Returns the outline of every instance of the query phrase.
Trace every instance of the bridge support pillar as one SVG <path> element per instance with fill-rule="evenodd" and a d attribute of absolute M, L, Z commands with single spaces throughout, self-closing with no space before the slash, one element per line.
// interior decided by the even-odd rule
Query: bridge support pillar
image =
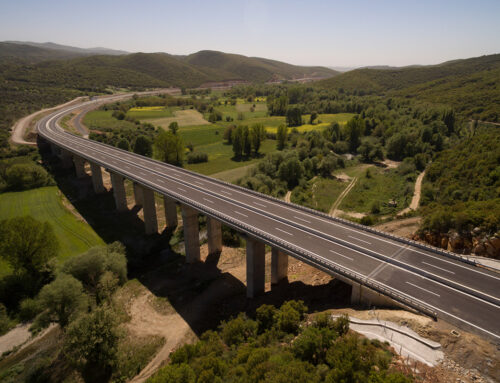
<path fill-rule="evenodd" d="M 60 150 L 58 146 L 52 143 L 48 144 L 50 145 L 51 153 L 54 156 L 58 156 Z"/>
<path fill-rule="evenodd" d="M 83 158 L 76 155 L 74 155 L 73 158 L 73 160 L 75 168 L 77 178 L 82 178 L 86 176 L 85 167 L 85 161 Z"/>
<path fill-rule="evenodd" d="M 153 234 L 158 232 L 158 226 L 157 222 L 156 209 L 155 198 L 153 190 L 142 186 L 138 186 L 142 189 L 143 205 L 143 210 L 145 226 L 145 231 L 147 235 Z"/>
<path fill-rule="evenodd" d="M 288 266 L 288 256 L 278 249 L 273 248 L 271 258 L 271 284 L 277 284 L 283 279 L 287 278 Z"/>
<path fill-rule="evenodd" d="M 166 196 L 164 196 L 164 205 L 166 224 L 167 228 L 173 228 L 177 226 L 178 225 L 177 214 L 177 208 L 174 200 Z"/>
<path fill-rule="evenodd" d="M 222 227 L 221 222 L 207 216 L 207 226 L 208 248 L 208 253 L 211 254 L 220 253 L 222 250 Z"/>
<path fill-rule="evenodd" d="M 183 226 L 185 249 L 186 258 L 186 262 L 191 264 L 200 261 L 199 231 L 198 218 L 198 212 L 190 207 L 182 204 L 182 214 Z"/>
<path fill-rule="evenodd" d="M 93 186 L 95 193 L 100 194 L 98 193 L 103 193 L 105 190 L 103 183 L 102 177 L 102 173 L 100 165 L 90 162 L 91 167 L 92 179 Z"/>
<path fill-rule="evenodd" d="M 391 298 L 381 294 L 367 287 L 353 281 L 349 281 L 352 287 L 351 298 L 351 304 L 356 305 L 360 305 L 370 307 L 376 306 L 377 307 L 402 307 L 398 303 L 391 299 Z"/>
<path fill-rule="evenodd" d="M 264 243 L 250 238 L 246 238 L 247 282 L 247 297 L 252 298 L 260 294 L 264 293 L 265 287 L 265 247 Z"/>
<path fill-rule="evenodd" d="M 134 197 L 136 206 L 142 206 L 143 204 L 143 191 L 142 187 L 138 184 L 134 182 L 133 185 Z"/>
<path fill-rule="evenodd" d="M 73 166 L 72 155 L 70 152 L 64 149 L 61 149 L 61 151 L 60 158 L 62 163 L 62 167 L 65 169 L 68 169 L 72 167 Z"/>
<path fill-rule="evenodd" d="M 110 173 L 113 191 L 116 207 L 118 211 L 125 211 L 128 209 L 125 189 L 124 182 L 124 178 L 119 175 L 114 173 Z"/>

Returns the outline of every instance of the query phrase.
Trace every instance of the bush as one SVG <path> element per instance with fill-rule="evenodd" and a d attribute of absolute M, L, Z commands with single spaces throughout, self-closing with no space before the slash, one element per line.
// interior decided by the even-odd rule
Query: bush
<path fill-rule="evenodd" d="M 192 152 L 187 155 L 187 162 L 190 164 L 199 163 L 208 162 L 208 154 L 200 152 Z"/>
<path fill-rule="evenodd" d="M 27 298 L 21 301 L 19 313 L 19 318 L 24 322 L 30 321 L 30 320 L 34 319 L 37 315 L 43 311 L 43 307 L 41 304 L 40 300 L 29 298 Z"/>
<path fill-rule="evenodd" d="M 19 164 L 14 164 L 7 169 L 5 175 L 5 179 L 8 189 L 13 190 L 26 190 L 51 185 L 54 183 L 52 179 L 44 168 L 38 165 L 32 164 L 23 163 Z"/>
<path fill-rule="evenodd" d="M 277 324 L 280 331 L 291 334 L 295 334 L 298 332 L 299 326 L 307 309 L 307 308 L 302 301 L 288 301 L 283 304 L 278 312 L 276 316 Z"/>
<path fill-rule="evenodd" d="M 38 296 L 39 304 L 46 310 L 37 319 L 42 322 L 47 324 L 51 322 L 56 322 L 63 328 L 67 326 L 72 319 L 85 310 L 88 306 L 88 300 L 86 295 L 83 291 L 83 287 L 80 281 L 69 275 L 61 274 L 51 283 L 43 287 Z"/>
<path fill-rule="evenodd" d="M 247 318 L 244 314 L 240 313 L 237 318 L 231 320 L 227 322 L 223 322 L 220 327 L 221 327 L 221 336 L 224 342 L 228 345 L 235 345 L 239 344 L 256 335 L 258 326 L 256 322 Z"/>
<path fill-rule="evenodd" d="M 241 244 L 241 239 L 239 233 L 235 230 L 227 226 L 223 225 L 222 228 L 222 241 L 224 246 L 239 247 Z"/>
<path fill-rule="evenodd" d="M 271 305 L 264 304 L 259 307 L 256 311 L 256 321 L 257 319 L 259 333 L 263 333 L 265 331 L 270 329 L 274 326 L 275 322 L 275 318 L 277 311 L 275 307 Z"/>

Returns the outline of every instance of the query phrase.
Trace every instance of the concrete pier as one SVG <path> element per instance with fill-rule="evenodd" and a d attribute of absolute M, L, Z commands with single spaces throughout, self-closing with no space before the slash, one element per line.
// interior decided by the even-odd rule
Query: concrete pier
<path fill-rule="evenodd" d="M 145 231 L 147 235 L 158 233 L 158 226 L 157 222 L 156 209 L 155 198 L 153 190 L 143 186 L 138 186 L 142 189 L 143 205 L 143 210 L 145 227 Z"/>
<path fill-rule="evenodd" d="M 73 165 L 72 156 L 71 152 L 68 151 L 64 149 L 61 149 L 60 158 L 62 163 L 62 167 L 66 169 L 68 169 L 72 167 Z"/>
<path fill-rule="evenodd" d="M 247 237 L 246 242 L 247 278 L 247 297 L 252 298 L 260 294 L 264 293 L 265 287 L 265 247 L 264 243 Z"/>
<path fill-rule="evenodd" d="M 222 227 L 221 222 L 207 216 L 207 226 L 208 248 L 208 253 L 211 254 L 220 253 L 222 250 Z"/>
<path fill-rule="evenodd" d="M 288 267 L 288 256 L 281 251 L 273 247 L 271 258 L 271 283 L 276 284 L 287 277 Z"/>
<path fill-rule="evenodd" d="M 178 223 L 177 214 L 177 210 L 176 205 L 174 200 L 166 196 L 164 196 L 164 204 L 165 216 L 166 224 L 167 228 L 174 228 L 176 227 Z"/>
<path fill-rule="evenodd" d="M 138 184 L 134 182 L 133 185 L 134 197 L 136 206 L 142 206 L 143 204 L 143 191 L 141 185 Z"/>
<path fill-rule="evenodd" d="M 82 178 L 86 176 L 85 167 L 85 161 L 83 158 L 76 155 L 74 155 L 73 158 L 74 165 L 77 178 Z"/>
<path fill-rule="evenodd" d="M 352 285 L 351 300 L 351 304 L 355 305 L 359 305 L 369 307 L 400 307 L 402 306 L 392 299 L 356 282 L 352 281 L 347 282 Z"/>
<path fill-rule="evenodd" d="M 100 194 L 98 193 L 102 193 L 106 190 L 105 189 L 103 184 L 102 173 L 100 165 L 91 162 L 90 165 L 91 165 L 92 179 L 93 186 L 95 193 Z"/>
<path fill-rule="evenodd" d="M 182 204 L 182 213 L 183 227 L 185 248 L 186 260 L 187 263 L 194 263 L 200 261 L 200 254 L 199 233 L 198 216 L 198 212 L 190 207 Z"/>
<path fill-rule="evenodd" d="M 118 211 L 125 211 L 128 209 L 125 189 L 124 182 L 124 178 L 117 174 L 111 172 L 110 174 L 116 207 Z"/>

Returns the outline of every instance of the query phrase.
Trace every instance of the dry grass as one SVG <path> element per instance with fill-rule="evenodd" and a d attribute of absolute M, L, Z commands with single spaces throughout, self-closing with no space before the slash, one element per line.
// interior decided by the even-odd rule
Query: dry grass
<path fill-rule="evenodd" d="M 174 117 L 161 118 L 149 119 L 143 121 L 165 128 L 166 130 L 170 124 L 175 121 L 182 127 L 183 126 L 201 125 L 210 124 L 209 122 L 204 119 L 202 114 L 200 114 L 197 110 L 192 109 L 188 110 L 180 110 L 174 112 Z"/>

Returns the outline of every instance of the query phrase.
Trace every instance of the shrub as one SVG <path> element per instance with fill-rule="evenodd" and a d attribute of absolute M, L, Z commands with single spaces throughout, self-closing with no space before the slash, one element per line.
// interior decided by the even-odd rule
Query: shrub
<path fill-rule="evenodd" d="M 38 165 L 32 164 L 22 163 L 20 164 L 14 164 L 8 168 L 5 174 L 5 179 L 8 189 L 13 190 L 26 190 L 45 186 L 54 184 L 52 179 L 44 168 Z"/>
<path fill-rule="evenodd" d="M 283 304 L 278 312 L 276 316 L 277 321 L 277 325 L 280 331 L 287 333 L 297 334 L 301 321 L 307 308 L 302 301 L 288 301 Z"/>
<path fill-rule="evenodd" d="M 222 322 L 221 326 L 221 336 L 224 342 L 228 345 L 232 345 L 239 344 L 256 335 L 258 326 L 256 322 L 247 318 L 242 312 L 236 318 L 231 320 L 227 322 Z"/>
<path fill-rule="evenodd" d="M 193 153 L 189 153 L 187 157 L 187 162 L 190 164 L 199 163 L 208 162 L 208 154 L 200 152 L 191 152 Z"/>

